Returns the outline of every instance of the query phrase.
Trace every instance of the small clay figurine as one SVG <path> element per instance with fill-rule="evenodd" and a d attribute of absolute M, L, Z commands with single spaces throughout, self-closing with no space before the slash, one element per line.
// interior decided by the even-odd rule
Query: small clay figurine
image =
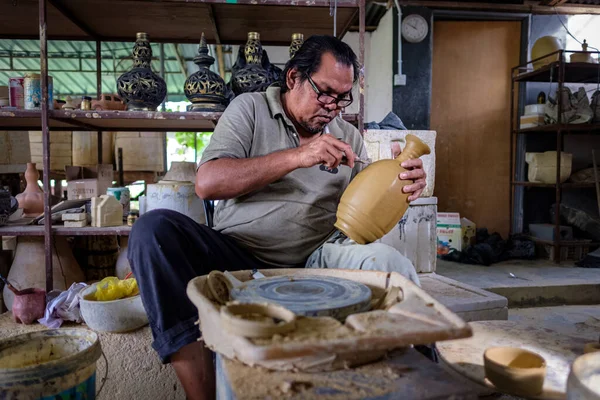
<path fill-rule="evenodd" d="M 63 110 L 73 110 L 76 108 L 71 97 L 69 96 L 66 97 L 66 102 L 62 107 Z"/>

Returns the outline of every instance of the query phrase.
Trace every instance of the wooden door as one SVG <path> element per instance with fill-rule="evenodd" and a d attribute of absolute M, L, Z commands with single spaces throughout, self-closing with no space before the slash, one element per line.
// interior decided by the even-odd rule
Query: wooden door
<path fill-rule="evenodd" d="M 510 70 L 519 63 L 521 23 L 501 21 L 439 21 L 434 23 L 431 129 L 437 131 L 436 156 L 436 183 L 434 195 L 438 197 L 438 211 L 443 212 L 457 212 L 476 223 L 477 227 L 486 227 L 490 233 L 496 231 L 506 238 L 509 228 L 510 89 L 511 85 Z"/>

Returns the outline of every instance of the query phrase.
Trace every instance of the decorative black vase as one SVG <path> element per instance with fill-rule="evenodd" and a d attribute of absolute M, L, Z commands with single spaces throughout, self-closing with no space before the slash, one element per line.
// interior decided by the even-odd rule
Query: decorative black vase
<path fill-rule="evenodd" d="M 134 67 L 129 71 L 120 76 L 117 81 L 117 89 L 119 96 L 126 102 L 128 111 L 156 111 L 157 107 L 161 104 L 166 96 L 167 90 L 165 81 L 151 70 L 152 50 L 146 33 L 137 33 L 136 40 L 133 50 Z"/>
<path fill-rule="evenodd" d="M 184 85 L 184 90 L 186 97 L 193 103 L 188 107 L 188 111 L 197 111 L 220 112 L 224 111 L 229 102 L 226 84 L 222 78 L 216 73 L 209 69 L 214 62 L 214 58 L 210 56 L 208 46 L 203 32 L 202 34 L 197 55 L 194 59 L 194 63 L 199 66 L 199 70 L 190 76 L 186 81 Z"/>
<path fill-rule="evenodd" d="M 301 33 L 296 33 L 292 34 L 292 39 L 291 43 L 289 47 L 289 56 L 291 60 L 300 48 L 302 45 L 304 41 L 304 35 Z"/>
<path fill-rule="evenodd" d="M 260 35 L 256 32 L 249 32 L 247 41 L 243 51 L 243 59 L 241 55 L 242 47 L 238 54 L 238 59 L 232 69 L 232 78 L 230 84 L 233 91 L 236 95 L 248 92 L 261 92 L 266 90 L 269 85 L 278 80 L 281 74 L 281 69 L 271 64 L 265 51 L 264 51 L 260 42 Z"/>

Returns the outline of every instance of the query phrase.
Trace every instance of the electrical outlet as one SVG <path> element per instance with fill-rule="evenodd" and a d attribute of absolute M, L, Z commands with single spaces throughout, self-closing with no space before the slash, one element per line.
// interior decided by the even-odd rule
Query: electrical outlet
<path fill-rule="evenodd" d="M 406 84 L 406 75 L 404 74 L 400 75 L 396 74 L 394 76 L 394 86 L 405 86 Z"/>

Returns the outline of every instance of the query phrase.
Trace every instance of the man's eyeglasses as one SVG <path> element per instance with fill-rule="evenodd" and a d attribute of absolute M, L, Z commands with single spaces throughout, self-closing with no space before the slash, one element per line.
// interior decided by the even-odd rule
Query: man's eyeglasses
<path fill-rule="evenodd" d="M 350 92 L 347 97 L 341 98 L 335 97 L 325 93 L 318 89 L 316 85 L 309 75 L 307 75 L 308 80 L 317 95 L 317 99 L 321 104 L 328 105 L 335 103 L 338 107 L 343 108 L 349 106 L 353 101 L 352 93 Z"/>

